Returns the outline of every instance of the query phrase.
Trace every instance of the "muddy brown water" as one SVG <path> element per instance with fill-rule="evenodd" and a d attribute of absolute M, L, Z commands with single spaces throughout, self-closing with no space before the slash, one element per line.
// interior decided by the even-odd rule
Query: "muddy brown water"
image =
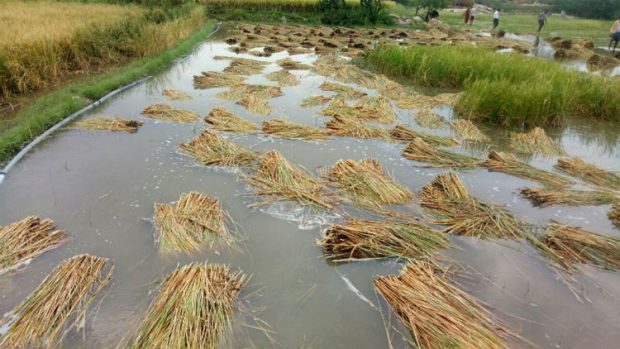
<path fill-rule="evenodd" d="M 229 62 L 211 59 L 216 55 L 233 55 L 218 39 L 200 45 L 190 56 L 174 65 L 171 69 L 105 103 L 84 118 L 111 113 L 144 121 L 145 125 L 135 134 L 66 129 L 56 134 L 21 161 L 0 188 L 0 226 L 30 215 L 52 218 L 72 241 L 32 261 L 23 271 L 0 276 L 0 312 L 7 313 L 24 299 L 59 262 L 76 254 L 89 253 L 109 258 L 115 264 L 114 281 L 91 309 L 83 333 L 69 332 L 62 347 L 102 348 L 115 346 L 137 326 L 165 276 L 178 266 L 194 261 L 222 262 L 253 276 L 241 294 L 240 308 L 235 314 L 232 339 L 222 344 L 222 348 L 389 348 L 407 348 L 406 333 L 372 285 L 374 276 L 398 273 L 401 266 L 396 260 L 365 261 L 334 266 L 327 263 L 315 243 L 329 223 L 340 222 L 342 218 L 327 214 L 311 214 L 293 204 L 252 209 L 247 206 L 257 201 L 234 170 L 200 166 L 193 159 L 180 153 L 177 145 L 192 138 L 207 126 L 202 121 L 191 124 L 160 122 L 140 116 L 140 111 L 152 103 L 164 102 L 205 115 L 215 106 L 222 106 L 255 123 L 278 117 L 320 127 L 330 119 L 318 115 L 320 108 L 300 108 L 299 103 L 309 95 L 330 95 L 318 89 L 322 82 L 331 80 L 308 71 L 293 71 L 302 84 L 283 88 L 285 95 L 269 100 L 274 110 L 269 118 L 249 114 L 242 107 L 214 96 L 224 89 L 194 90 L 191 76 L 207 70 L 222 70 Z M 458 279 L 459 286 L 482 301 L 513 330 L 541 348 L 614 348 L 620 343 L 620 273 L 585 267 L 578 279 L 590 301 L 580 304 L 551 267 L 527 244 L 511 241 L 489 241 L 452 237 L 459 248 L 442 252 L 471 273 Z M 224 207 L 242 228 L 243 241 L 237 250 L 211 248 L 197 254 L 162 257 L 156 249 L 151 221 L 154 202 L 170 202 L 192 189 L 222 199 Z M 318 169 L 333 165 L 338 159 L 373 157 L 400 181 L 416 192 L 443 170 L 415 167 L 421 164 L 401 158 L 402 144 L 343 138 L 312 142 L 227 133 L 228 139 L 257 151 L 279 150 L 286 158 L 316 174 Z M 471 192 L 482 200 L 503 204 L 518 217 L 542 227 L 551 220 L 618 237 L 620 232 L 606 217 L 608 206 L 536 208 L 518 195 L 518 189 L 535 183 L 481 169 L 460 173 Z M 578 155 L 607 169 L 620 170 L 620 129 L 617 125 L 575 120 L 563 131 L 551 132 L 571 155 Z M 188 102 L 166 102 L 161 93 L 164 88 L 175 88 L 189 93 L 194 99 Z M 495 148 L 508 150 L 506 129 L 486 129 Z M 455 150 L 484 158 L 490 145 L 467 143 Z M 554 157 L 522 156 L 540 168 L 552 170 Z M 401 123 L 418 130 L 409 110 L 396 109 Z M 274 63 L 248 82 L 274 85 L 262 75 L 279 69 Z M 454 115 L 446 105 L 435 110 L 449 119 Z M 297 55 L 295 61 L 313 62 L 315 55 Z M 288 55 L 284 52 L 260 60 L 274 61 Z M 513 347 L 528 347 L 524 342 L 513 342 Z M 428 132 L 450 134 L 448 129 Z M 256 329 L 267 325 L 270 332 Z M 359 88 L 371 94 L 377 92 Z"/>

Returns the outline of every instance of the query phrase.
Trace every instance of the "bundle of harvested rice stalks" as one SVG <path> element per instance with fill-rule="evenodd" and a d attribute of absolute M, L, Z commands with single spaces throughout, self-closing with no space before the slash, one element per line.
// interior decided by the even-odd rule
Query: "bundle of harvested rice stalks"
<path fill-rule="evenodd" d="M 278 65 L 284 69 L 289 70 L 308 70 L 312 69 L 312 66 L 295 61 L 287 57 L 288 58 L 281 59 L 276 62 Z"/>
<path fill-rule="evenodd" d="M 371 159 L 363 159 L 358 162 L 351 160 L 340 160 L 331 168 L 328 174 L 328 180 L 337 187 L 350 195 L 354 203 L 364 206 L 372 206 L 377 207 L 383 205 L 400 204 L 404 204 L 413 199 L 413 195 L 407 188 L 396 182 L 394 178 L 385 174 L 379 162 Z"/>
<path fill-rule="evenodd" d="M 430 167 L 448 167 L 462 169 L 471 169 L 481 165 L 482 161 L 473 157 L 461 154 L 450 152 L 434 147 L 420 138 L 414 138 L 404 150 L 402 154 L 406 159 L 422 162 L 426 162 L 434 164 Z"/>
<path fill-rule="evenodd" d="M 392 109 L 388 100 L 380 97 L 372 97 L 364 96 L 357 103 L 351 106 L 347 104 L 345 100 L 341 97 L 334 98 L 327 108 L 321 111 L 321 115 L 333 117 L 337 115 L 347 118 L 352 118 L 360 120 L 364 120 L 373 121 L 386 124 L 392 123 L 397 117 Z"/>
<path fill-rule="evenodd" d="M 460 143 L 458 140 L 452 137 L 434 135 L 421 132 L 410 129 L 404 126 L 399 125 L 390 131 L 391 137 L 396 140 L 401 141 L 411 141 L 416 138 L 420 138 L 430 145 L 438 147 L 450 147 L 459 145 Z"/>
<path fill-rule="evenodd" d="M 442 93 L 431 97 L 439 105 L 443 104 L 451 106 L 454 106 L 461 95 L 460 93 Z"/>
<path fill-rule="evenodd" d="M 216 107 L 205 117 L 205 121 L 215 129 L 221 131 L 225 131 L 241 133 L 253 133 L 257 131 L 257 126 L 253 123 L 242 118 L 232 113 L 223 107 Z"/>
<path fill-rule="evenodd" d="M 243 83 L 246 78 L 244 76 L 220 72 L 208 71 L 210 72 L 202 72 L 202 75 L 198 75 L 193 77 L 194 87 L 198 89 L 205 89 L 209 88 L 231 86 Z"/>
<path fill-rule="evenodd" d="M 294 86 L 299 84 L 299 80 L 292 74 L 288 70 L 282 69 L 281 70 L 267 74 L 266 78 L 272 81 L 278 82 L 278 85 L 283 87 L 286 86 Z"/>
<path fill-rule="evenodd" d="M 324 238 L 317 243 L 323 247 L 323 254 L 332 262 L 337 263 L 360 259 L 365 259 L 394 257 L 410 259 L 427 258 L 440 249 L 452 247 L 452 245 L 442 232 L 415 221 L 403 222 L 392 222 L 386 221 L 382 222 L 363 220 L 351 220 L 342 225 L 333 225 L 329 227 Z"/>
<path fill-rule="evenodd" d="M 554 167 L 565 172 L 586 182 L 596 185 L 616 190 L 620 190 L 620 175 L 614 173 L 600 168 L 584 161 L 578 157 L 568 158 L 559 159 Z"/>
<path fill-rule="evenodd" d="M 183 123 L 187 123 L 196 121 L 200 119 L 199 115 L 193 111 L 183 110 L 177 109 L 171 106 L 164 104 L 153 104 L 142 111 L 142 115 L 146 116 L 153 119 Z"/>
<path fill-rule="evenodd" d="M 247 277 L 241 272 L 231 272 L 228 266 L 217 264 L 208 264 L 191 264 L 175 269 L 167 278 L 163 284 L 160 294 L 154 299 L 149 308 L 146 317 L 142 320 L 135 337 L 129 348 L 217 348 L 219 343 L 223 341 L 225 336 L 230 333 L 233 313 L 238 294 L 247 281 Z"/>
<path fill-rule="evenodd" d="M 536 168 L 528 164 L 518 160 L 514 155 L 502 152 L 490 151 L 488 159 L 482 164 L 490 170 L 505 173 L 522 178 L 537 181 L 546 186 L 553 187 L 565 187 L 573 182 L 569 179 L 557 174 Z"/>
<path fill-rule="evenodd" d="M 530 154 L 538 153 L 548 155 L 561 155 L 565 154 L 560 145 L 547 135 L 543 129 L 537 127 L 527 133 L 511 133 L 510 138 L 510 146 L 514 149 L 519 152 Z"/>
<path fill-rule="evenodd" d="M 620 226 L 620 202 L 617 202 L 613 204 L 611 209 L 608 213 L 608 217 L 612 222 L 613 223 L 619 226 Z"/>
<path fill-rule="evenodd" d="M 353 99 L 359 99 L 367 94 L 351 87 L 335 83 L 328 82 L 324 82 L 320 87 L 321 90 L 326 91 L 335 92 L 339 96 L 346 100 Z"/>
<path fill-rule="evenodd" d="M 480 131 L 478 127 L 474 125 L 471 121 L 464 119 L 458 119 L 451 122 L 450 124 L 454 131 L 465 140 L 483 142 L 489 142 L 490 138 Z"/>
<path fill-rule="evenodd" d="M 335 115 L 332 120 L 327 123 L 326 127 L 331 130 L 331 135 L 341 136 L 345 136 L 364 139 L 376 138 L 388 140 L 390 139 L 389 130 L 382 128 L 371 126 L 360 120 L 355 118 L 345 117 L 339 115 Z"/>
<path fill-rule="evenodd" d="M 294 47 L 289 47 L 287 50 L 288 54 L 291 55 L 310 54 L 314 52 L 312 49 L 311 49 L 300 47 L 296 47 L 292 46 Z"/>
<path fill-rule="evenodd" d="M 480 238 L 510 238 L 519 239 L 526 235 L 520 222 L 503 208 L 496 205 L 480 202 L 469 194 L 467 189 L 456 173 L 449 172 L 438 176 L 423 188 L 419 195 L 421 206 L 425 208 L 437 219 L 434 223 L 447 226 L 445 231 L 449 233 Z"/>
<path fill-rule="evenodd" d="M 22 262 L 35 258 L 43 253 L 59 246 L 65 242 L 64 235 L 64 231 L 56 230 L 52 220 L 48 219 L 41 220 L 37 217 L 29 216 L 17 222 L 4 226 L 0 226 L 0 275 L 19 266 Z"/>
<path fill-rule="evenodd" d="M 161 252 L 166 253 L 178 251 L 192 252 L 200 250 L 206 243 L 212 245 L 216 242 L 222 242 L 228 245 L 232 245 L 234 241 L 225 224 L 227 215 L 223 210 L 220 200 L 197 192 L 191 192 L 180 197 L 175 205 L 158 203 L 154 204 L 155 216 L 155 228 L 158 233 L 157 243 Z"/>
<path fill-rule="evenodd" d="M 416 112 L 414 117 L 417 123 L 422 127 L 436 129 L 445 127 L 445 121 L 443 117 L 437 114 L 430 109 L 426 108 L 422 108 Z"/>
<path fill-rule="evenodd" d="M 108 263 L 107 259 L 85 254 L 73 257 L 56 267 L 27 298 L 10 313 L 14 319 L 0 343 L 0 347 L 56 347 L 68 331 L 74 328 L 78 329 L 82 326 L 86 312 L 90 304 L 102 289 L 110 282 L 113 268 L 106 274 L 102 273 Z"/>
<path fill-rule="evenodd" d="M 271 107 L 268 102 L 264 99 L 253 95 L 246 95 L 240 100 L 236 103 L 242 106 L 251 113 L 259 115 L 266 116 L 271 113 Z"/>
<path fill-rule="evenodd" d="M 312 97 L 308 97 L 302 101 L 301 106 L 304 107 L 313 107 L 326 104 L 332 100 L 332 97 L 320 96 L 310 96 Z"/>
<path fill-rule="evenodd" d="M 267 134 L 284 138 L 315 140 L 325 139 L 329 137 L 329 131 L 324 129 L 317 128 L 310 126 L 294 123 L 280 119 L 275 119 L 273 120 L 263 122 L 262 127 L 262 131 Z"/>
<path fill-rule="evenodd" d="M 398 276 L 377 277 L 374 281 L 374 285 L 403 323 L 410 330 L 418 347 L 435 349 L 456 348 L 496 349 L 501 348 L 507 348 L 506 338 L 507 332 L 490 313 L 472 297 L 449 283 L 445 278 L 445 272 L 429 261 L 420 260 L 408 263 Z"/>
<path fill-rule="evenodd" d="M 72 125 L 71 128 L 84 129 L 102 131 L 107 131 L 124 132 L 133 133 L 137 132 L 139 128 L 144 124 L 140 121 L 124 119 L 119 117 L 107 117 L 103 116 L 105 117 L 100 117 L 83 120 L 77 122 Z"/>
<path fill-rule="evenodd" d="M 250 177 L 246 177 L 247 182 L 257 189 L 257 195 L 270 197 L 269 200 L 258 203 L 252 206 L 259 206 L 281 201 L 294 201 L 304 205 L 319 208 L 325 208 L 329 209 L 333 208 L 334 197 L 329 191 L 325 184 L 317 180 L 301 169 L 291 164 L 275 149 L 261 156 L 260 160 L 260 164 L 255 174 Z"/>
<path fill-rule="evenodd" d="M 521 191 L 521 195 L 530 200 L 535 205 L 542 207 L 557 205 L 573 206 L 590 205 L 605 205 L 620 201 L 620 196 L 613 192 L 609 191 L 603 191 L 599 190 L 595 191 L 565 190 L 533 188 L 523 188 Z"/>
<path fill-rule="evenodd" d="M 237 102 L 243 99 L 245 96 L 250 95 L 254 96 L 260 99 L 267 99 L 284 95 L 283 94 L 281 88 L 277 86 L 257 85 L 240 84 L 231 86 L 229 90 L 224 91 L 217 94 L 216 97 Z"/>
<path fill-rule="evenodd" d="M 192 98 L 186 93 L 182 91 L 173 89 L 163 89 L 163 94 L 166 98 L 170 100 L 183 101 L 190 101 Z"/>
<path fill-rule="evenodd" d="M 252 59 L 244 58 L 232 58 L 229 66 L 224 69 L 224 72 L 241 75 L 250 75 L 257 74 L 261 73 L 264 68 L 270 62 L 261 61 Z"/>
<path fill-rule="evenodd" d="M 215 133 L 205 130 L 196 138 L 186 143 L 182 143 L 180 146 L 183 151 L 192 156 L 205 165 L 210 166 L 245 166 L 250 164 L 255 160 L 256 156 L 254 153 L 234 143 L 227 140 Z"/>

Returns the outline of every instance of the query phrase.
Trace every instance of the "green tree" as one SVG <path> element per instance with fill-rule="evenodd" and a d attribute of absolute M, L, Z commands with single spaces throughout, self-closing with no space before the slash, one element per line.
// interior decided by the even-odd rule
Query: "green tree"
<path fill-rule="evenodd" d="M 360 0 L 360 5 L 368 20 L 373 24 L 376 24 L 383 9 L 383 5 L 382 0 Z"/>
<path fill-rule="evenodd" d="M 556 11 L 563 10 L 569 14 L 585 18 L 612 19 L 620 15 L 620 0 L 545 0 L 543 2 L 552 6 Z"/>
<path fill-rule="evenodd" d="M 413 8 L 414 6 L 416 10 L 415 14 L 418 15 L 420 10 L 424 9 L 428 12 L 433 10 L 437 10 L 445 8 L 452 4 L 452 0 L 410 0 L 409 3 Z"/>

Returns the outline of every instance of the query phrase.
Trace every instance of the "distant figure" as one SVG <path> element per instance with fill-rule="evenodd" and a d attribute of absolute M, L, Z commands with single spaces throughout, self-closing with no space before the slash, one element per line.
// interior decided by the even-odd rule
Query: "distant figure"
<path fill-rule="evenodd" d="M 612 43 L 613 45 L 613 49 L 612 53 L 615 53 L 615 51 L 617 47 L 620 40 L 620 15 L 617 20 L 613 22 L 613 23 L 610 30 L 610 38 L 609 49 L 611 52 L 612 48 Z"/>
<path fill-rule="evenodd" d="M 430 21 L 439 17 L 439 13 L 438 11 L 434 9 L 435 10 L 430 11 L 426 14 L 425 19 L 426 22 L 430 22 Z"/>
<path fill-rule="evenodd" d="M 464 15 L 464 23 L 467 24 L 469 22 L 471 13 L 471 7 L 469 7 L 465 10 Z"/>
<path fill-rule="evenodd" d="M 469 21 L 470 25 L 472 25 L 474 24 L 475 16 L 476 15 L 478 11 L 476 7 L 472 8 L 470 12 Z"/>
<path fill-rule="evenodd" d="M 547 10 L 541 11 L 538 17 L 538 21 L 539 27 L 537 32 L 540 32 L 546 23 L 547 19 Z"/>
<path fill-rule="evenodd" d="M 501 9 L 497 8 L 494 13 L 493 16 L 493 28 L 491 29 L 495 30 L 498 26 L 499 24 L 500 14 L 500 10 Z"/>

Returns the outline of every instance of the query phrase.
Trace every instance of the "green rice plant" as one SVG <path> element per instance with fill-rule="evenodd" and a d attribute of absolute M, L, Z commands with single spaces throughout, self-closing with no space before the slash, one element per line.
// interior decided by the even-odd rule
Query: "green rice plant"
<path fill-rule="evenodd" d="M 460 143 L 458 140 L 452 137 L 444 136 L 440 136 L 417 131 L 413 130 L 401 125 L 399 125 L 390 131 L 391 137 L 396 140 L 401 141 L 412 141 L 416 138 L 420 138 L 430 145 L 438 147 L 450 147 L 459 145 Z"/>
<path fill-rule="evenodd" d="M 488 158 L 482 165 L 492 171 L 503 172 L 514 176 L 531 180 L 537 181 L 548 187 L 565 187 L 573 182 L 569 179 L 557 174 L 536 168 L 519 160 L 512 154 L 502 152 L 490 151 Z"/>
<path fill-rule="evenodd" d="M 531 188 L 523 188 L 521 191 L 521 195 L 528 199 L 536 205 L 542 207 L 554 205 L 574 206 L 589 205 L 608 205 L 620 200 L 620 196 L 613 192 L 609 191 L 591 191 L 571 190 L 553 189 Z"/>
<path fill-rule="evenodd" d="M 462 169 L 471 169 L 481 165 L 482 161 L 473 157 L 461 154 L 451 152 L 436 148 L 420 138 L 414 138 L 403 151 L 402 154 L 406 159 L 422 162 L 432 163 L 436 167 L 448 167 Z"/>

